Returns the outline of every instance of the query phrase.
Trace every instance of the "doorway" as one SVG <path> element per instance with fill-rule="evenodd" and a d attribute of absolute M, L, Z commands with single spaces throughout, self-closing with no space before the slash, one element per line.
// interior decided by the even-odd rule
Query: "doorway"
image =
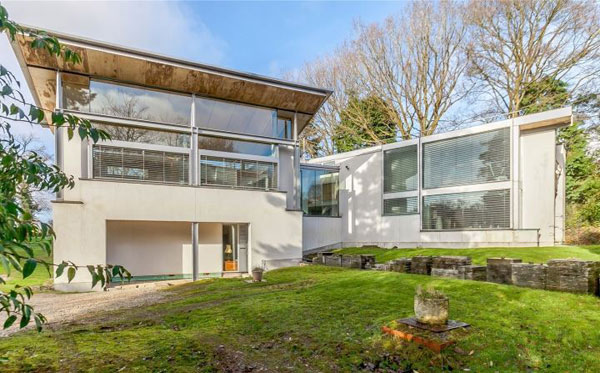
<path fill-rule="evenodd" d="M 223 272 L 248 272 L 248 224 L 223 224 Z"/>

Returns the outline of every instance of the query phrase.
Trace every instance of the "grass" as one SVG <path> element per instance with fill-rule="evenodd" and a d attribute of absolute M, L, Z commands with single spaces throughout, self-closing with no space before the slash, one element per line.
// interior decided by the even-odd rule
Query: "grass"
<path fill-rule="evenodd" d="M 6 284 L 0 285 L 0 291 L 7 291 L 14 288 L 14 286 L 18 284 L 22 286 L 40 287 L 41 286 L 50 285 L 52 281 L 52 276 L 43 265 L 38 265 L 31 275 L 24 279 L 21 273 L 12 268 L 10 275 L 6 280 Z M 52 260 L 52 255 L 48 256 L 44 249 L 36 245 L 34 248 L 34 254 L 36 258 L 51 262 Z M 4 266 L 0 265 L 0 275 L 7 275 Z"/>
<path fill-rule="evenodd" d="M 386 249 L 374 247 L 365 247 L 347 248 L 336 250 L 337 253 L 346 254 L 371 254 L 375 255 L 377 263 L 383 263 L 393 259 L 404 257 L 410 257 L 420 255 L 462 255 L 471 257 L 473 264 L 486 264 L 486 259 L 490 257 L 503 257 L 520 258 L 524 262 L 545 263 L 548 259 L 571 258 L 577 258 L 585 260 L 589 260 L 600 261 L 600 245 L 592 245 L 588 246 L 571 246 L 549 247 L 529 247 L 507 248 L 488 248 L 466 249 L 432 249 L 428 248 L 414 249 Z"/>
<path fill-rule="evenodd" d="M 0 340 L 0 355 L 5 361 L 0 367 L 2 371 L 161 371 L 238 371 L 260 368 L 270 371 L 356 371 L 371 367 L 413 369 L 423 372 L 437 372 L 443 369 L 498 372 L 537 370 L 555 372 L 600 371 L 600 299 L 592 296 L 553 292 L 480 282 L 465 281 L 389 272 L 364 271 L 318 266 L 305 266 L 272 271 L 265 274 L 266 282 L 254 284 L 238 279 L 213 279 L 171 288 L 170 302 L 128 310 L 107 311 L 89 319 L 53 331 L 47 330 L 40 334 L 25 332 Z M 450 297 L 450 317 L 472 324 L 469 332 L 458 332 L 458 346 L 438 355 L 406 342 L 395 341 L 381 335 L 381 325 L 413 314 L 413 296 L 417 285 L 432 285 Z"/>

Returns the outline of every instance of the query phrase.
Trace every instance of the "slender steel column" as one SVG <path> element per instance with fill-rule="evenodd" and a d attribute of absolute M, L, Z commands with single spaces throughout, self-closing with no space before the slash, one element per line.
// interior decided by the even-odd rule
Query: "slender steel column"
<path fill-rule="evenodd" d="M 193 281 L 198 281 L 198 247 L 199 223 L 195 222 L 192 225 L 192 259 L 193 263 L 192 268 L 192 277 Z"/>
<path fill-rule="evenodd" d="M 297 113 L 294 113 L 293 122 L 293 129 L 294 151 L 293 169 L 294 175 L 293 189 L 294 205 L 294 209 L 301 209 L 300 196 L 300 155 L 298 143 L 298 132 Z"/>
<path fill-rule="evenodd" d="M 54 127 L 55 145 L 55 163 L 62 171 L 64 168 L 64 129 L 61 127 Z M 56 95 L 55 110 L 58 111 L 62 110 L 63 94 L 62 80 L 62 76 L 61 72 L 57 70 L 56 75 Z M 59 190 L 56 194 L 56 200 L 62 200 L 64 195 L 63 190 Z"/>
<path fill-rule="evenodd" d="M 193 186 L 197 186 L 199 182 L 199 178 L 198 173 L 199 173 L 198 154 L 198 133 L 197 129 L 195 125 L 195 96 L 193 93 L 192 97 L 190 129 L 191 137 L 190 159 L 189 166 L 190 170 L 189 175 L 189 184 Z"/>

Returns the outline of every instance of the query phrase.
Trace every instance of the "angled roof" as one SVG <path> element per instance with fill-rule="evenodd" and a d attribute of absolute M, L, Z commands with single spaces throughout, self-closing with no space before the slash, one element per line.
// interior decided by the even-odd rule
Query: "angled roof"
<path fill-rule="evenodd" d="M 319 88 L 250 73 L 185 60 L 149 52 L 57 32 L 47 32 L 62 43 L 78 53 L 83 58 L 80 64 L 65 63 L 62 58 L 51 55 L 43 49 L 32 49 L 24 36 L 18 36 L 16 41 L 11 43 L 38 104 L 48 110 L 54 109 L 55 95 L 54 71 L 58 70 L 91 77 L 111 79 L 133 84 L 164 89 L 274 108 L 299 113 L 299 131 L 304 127 L 332 93 L 329 89 Z"/>

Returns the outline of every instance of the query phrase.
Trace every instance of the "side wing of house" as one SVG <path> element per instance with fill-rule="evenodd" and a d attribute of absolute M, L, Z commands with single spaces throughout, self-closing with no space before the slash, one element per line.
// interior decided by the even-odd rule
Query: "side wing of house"
<path fill-rule="evenodd" d="M 304 167 L 335 166 L 339 173 L 339 212 L 337 220 L 304 214 L 304 251 L 330 247 L 374 245 L 386 247 L 470 247 L 493 246 L 549 246 L 562 243 L 564 238 L 565 174 L 564 166 L 565 154 L 561 144 L 557 144 L 557 129 L 571 123 L 571 108 L 564 108 L 412 140 L 400 142 L 312 160 Z M 328 226 L 325 233 L 319 229 L 323 226 Z"/>

